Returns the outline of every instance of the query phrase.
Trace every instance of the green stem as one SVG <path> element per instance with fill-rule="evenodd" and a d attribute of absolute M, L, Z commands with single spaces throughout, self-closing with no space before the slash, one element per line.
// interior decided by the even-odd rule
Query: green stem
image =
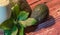
<path fill-rule="evenodd" d="M 19 30 L 19 35 L 24 35 L 24 28 L 21 24 L 21 28 Z"/>

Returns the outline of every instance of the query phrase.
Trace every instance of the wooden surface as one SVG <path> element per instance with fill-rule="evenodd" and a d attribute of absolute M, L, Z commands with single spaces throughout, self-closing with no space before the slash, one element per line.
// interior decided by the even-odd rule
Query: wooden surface
<path fill-rule="evenodd" d="M 48 18 L 50 19 L 45 22 L 43 22 L 43 23 L 38 25 L 36 30 L 34 31 L 36 32 L 30 32 L 25 34 L 28 35 L 60 35 L 60 0 L 27 0 L 27 1 L 31 8 L 32 9 L 38 4 L 45 3 L 49 8 L 50 17 L 51 15 L 52 17 Z M 31 29 L 32 31 L 32 28 Z"/>

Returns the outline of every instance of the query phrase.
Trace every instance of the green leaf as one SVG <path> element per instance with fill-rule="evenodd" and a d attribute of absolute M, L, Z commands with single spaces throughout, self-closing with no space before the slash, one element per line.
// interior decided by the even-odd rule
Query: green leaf
<path fill-rule="evenodd" d="M 11 31 L 9 30 L 4 30 L 4 35 L 11 35 Z"/>
<path fill-rule="evenodd" d="M 19 23 L 23 25 L 25 27 L 30 26 L 36 24 L 37 21 L 33 18 L 28 18 L 27 20 L 23 21 L 19 21 Z"/>
<path fill-rule="evenodd" d="M 4 35 L 17 35 L 18 31 L 18 28 L 16 26 L 12 26 L 14 27 L 10 30 L 4 30 Z"/>
<path fill-rule="evenodd" d="M 13 19 L 9 18 L 11 19 L 8 19 L 1 24 L 0 27 L 1 29 L 5 30 L 9 30 L 13 28 L 14 24 Z"/>
<path fill-rule="evenodd" d="M 19 15 L 18 14 L 18 19 L 19 21 L 26 20 L 28 18 L 29 14 L 29 13 L 25 11 L 21 11 Z"/>
<path fill-rule="evenodd" d="M 16 4 L 10 9 L 12 10 L 11 15 L 11 16 L 13 19 L 17 19 L 17 15 L 18 16 L 20 12 L 19 6 L 20 5 Z"/>
<path fill-rule="evenodd" d="M 18 31 L 18 29 L 15 25 L 12 29 L 11 35 L 17 35 Z"/>

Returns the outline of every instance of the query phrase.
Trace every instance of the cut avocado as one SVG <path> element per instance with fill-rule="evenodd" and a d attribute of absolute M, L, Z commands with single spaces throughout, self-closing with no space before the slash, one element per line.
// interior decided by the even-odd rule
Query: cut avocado
<path fill-rule="evenodd" d="M 34 8 L 32 13 L 30 17 L 34 18 L 39 21 L 42 21 L 43 19 L 48 17 L 49 15 L 49 11 L 48 7 L 44 4 L 40 4 L 38 5 Z"/>

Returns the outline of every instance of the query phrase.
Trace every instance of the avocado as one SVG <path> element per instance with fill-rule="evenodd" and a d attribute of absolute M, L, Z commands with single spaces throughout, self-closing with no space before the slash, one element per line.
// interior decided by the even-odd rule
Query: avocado
<path fill-rule="evenodd" d="M 33 18 L 37 19 L 36 20 L 40 22 L 44 20 L 43 19 L 47 18 L 49 15 L 49 10 L 47 6 L 48 5 L 43 4 L 40 4 L 36 5 L 34 9 L 33 8 L 32 13 L 30 17 Z"/>

